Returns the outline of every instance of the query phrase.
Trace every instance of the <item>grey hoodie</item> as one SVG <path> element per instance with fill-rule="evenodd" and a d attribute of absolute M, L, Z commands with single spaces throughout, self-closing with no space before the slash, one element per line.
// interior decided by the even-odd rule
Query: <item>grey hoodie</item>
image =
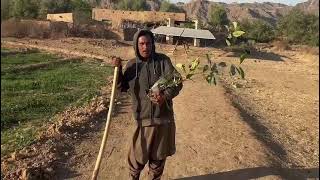
<path fill-rule="evenodd" d="M 129 91 L 132 99 L 132 103 L 133 117 L 137 121 L 138 125 L 144 126 L 148 126 L 173 122 L 174 120 L 173 106 L 172 99 L 179 94 L 179 92 L 182 88 L 182 83 L 175 87 L 165 89 L 163 92 L 166 101 L 160 106 L 152 103 L 147 96 L 147 92 L 158 79 L 164 74 L 171 73 L 176 70 L 173 66 L 169 57 L 163 54 L 157 53 L 155 52 L 155 48 L 154 37 L 151 31 L 147 30 L 140 30 L 134 35 L 133 42 L 136 58 L 128 61 L 124 73 L 122 73 L 121 67 L 118 80 L 118 90 L 124 92 Z M 141 61 L 141 57 L 138 51 L 138 39 L 140 36 L 149 34 L 152 39 L 152 51 L 151 56 L 149 60 L 145 62 Z"/>

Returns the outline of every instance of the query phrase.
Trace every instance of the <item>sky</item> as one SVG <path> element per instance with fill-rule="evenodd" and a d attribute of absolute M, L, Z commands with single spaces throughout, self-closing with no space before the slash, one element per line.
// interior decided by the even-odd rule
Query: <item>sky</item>
<path fill-rule="evenodd" d="M 260 2 L 258 3 L 265 2 L 271 2 L 285 4 L 293 6 L 297 4 L 298 3 L 304 2 L 308 0 L 212 0 L 210 1 L 221 2 L 230 3 L 234 2 L 241 3 L 247 3 Z M 170 1 L 175 3 L 178 2 L 186 2 L 184 3 L 191 1 L 189 0 L 170 0 Z"/>

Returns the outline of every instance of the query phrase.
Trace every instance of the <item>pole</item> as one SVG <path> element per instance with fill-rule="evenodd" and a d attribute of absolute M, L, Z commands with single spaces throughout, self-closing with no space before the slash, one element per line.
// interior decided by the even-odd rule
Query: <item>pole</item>
<path fill-rule="evenodd" d="M 104 133 L 98 156 L 96 162 L 94 170 L 92 175 L 92 179 L 90 180 L 96 180 L 99 170 L 102 157 L 103 152 L 104 150 L 108 135 L 108 132 L 110 124 L 114 102 L 116 88 L 118 75 L 119 71 L 117 66 L 116 68 L 115 66 L 114 73 L 113 83 L 111 96 L 109 108 L 107 118 L 107 120 Z"/>

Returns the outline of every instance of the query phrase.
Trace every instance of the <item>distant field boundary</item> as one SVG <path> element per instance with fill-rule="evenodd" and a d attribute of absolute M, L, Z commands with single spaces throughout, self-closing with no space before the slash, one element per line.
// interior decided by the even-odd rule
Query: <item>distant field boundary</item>
<path fill-rule="evenodd" d="M 111 61 L 110 61 L 112 57 L 110 56 L 104 56 L 87 53 L 77 51 L 73 51 L 65 49 L 59 48 L 54 48 L 46 46 L 40 45 L 33 45 L 19 42 L 5 41 L 1 41 L 1 44 L 4 45 L 9 45 L 32 48 L 36 48 L 40 50 L 42 50 L 53 53 L 59 53 L 64 54 L 70 56 L 70 55 L 80 57 L 92 58 L 102 60 L 108 64 L 111 64 Z"/>
<path fill-rule="evenodd" d="M 6 73 L 15 73 L 23 71 L 29 71 L 41 68 L 43 68 L 47 67 L 51 65 L 56 65 L 65 63 L 81 61 L 81 59 L 69 58 L 71 59 L 66 59 L 51 61 L 52 62 L 39 63 L 26 65 L 14 68 L 4 69 L 3 72 Z"/>

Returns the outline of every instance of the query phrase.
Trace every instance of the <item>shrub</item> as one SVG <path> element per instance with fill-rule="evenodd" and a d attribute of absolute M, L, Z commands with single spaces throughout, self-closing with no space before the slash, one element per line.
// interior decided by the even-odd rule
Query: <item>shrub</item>
<path fill-rule="evenodd" d="M 209 24 L 214 27 L 212 28 L 220 32 L 221 31 L 223 26 L 229 24 L 229 19 L 228 19 L 226 11 L 224 7 L 220 5 L 212 5 L 209 14 Z"/>
<path fill-rule="evenodd" d="M 266 22 L 262 20 L 254 20 L 248 21 L 250 20 L 245 20 L 240 23 L 241 29 L 245 31 L 244 38 L 252 40 L 254 40 L 257 42 L 269 42 L 275 38 L 275 29 L 273 26 Z"/>
<path fill-rule="evenodd" d="M 319 46 L 319 17 L 315 15 L 310 14 L 306 14 L 301 11 L 297 9 L 294 9 L 291 11 L 285 16 L 280 19 L 277 25 L 277 30 L 278 36 L 279 36 L 288 41 L 291 43 L 307 44 L 308 45 L 315 46 Z"/>

